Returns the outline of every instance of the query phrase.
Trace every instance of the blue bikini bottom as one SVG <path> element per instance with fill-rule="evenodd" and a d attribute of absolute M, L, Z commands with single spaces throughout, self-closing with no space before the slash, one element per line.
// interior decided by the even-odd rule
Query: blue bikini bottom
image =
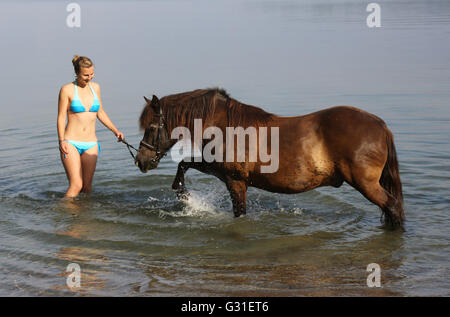
<path fill-rule="evenodd" d="M 98 145 L 98 152 L 100 152 L 101 151 L 100 144 L 98 141 L 94 142 L 85 142 L 77 141 L 67 140 L 67 142 L 75 146 L 81 156 L 86 150 L 87 150 L 91 148 L 96 145 Z"/>

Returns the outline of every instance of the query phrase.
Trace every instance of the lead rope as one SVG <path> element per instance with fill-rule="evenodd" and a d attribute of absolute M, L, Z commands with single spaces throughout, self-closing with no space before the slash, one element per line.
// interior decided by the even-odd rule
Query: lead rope
<path fill-rule="evenodd" d="M 123 139 L 121 139 L 120 142 L 124 143 L 127 147 L 130 153 L 134 160 L 136 160 L 135 156 L 132 152 L 130 148 L 130 147 L 136 151 L 137 152 L 139 151 Z"/>

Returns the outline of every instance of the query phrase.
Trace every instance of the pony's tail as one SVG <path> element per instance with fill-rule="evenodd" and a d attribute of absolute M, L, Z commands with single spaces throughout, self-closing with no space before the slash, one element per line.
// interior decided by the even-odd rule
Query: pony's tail
<path fill-rule="evenodd" d="M 399 172 L 396 149 L 394 144 L 392 132 L 386 127 L 387 136 L 386 134 L 386 139 L 388 150 L 388 155 L 387 160 L 383 169 L 380 181 L 381 186 L 388 192 L 389 198 L 388 202 L 382 210 L 385 218 L 385 224 L 394 228 L 398 228 L 399 227 L 403 229 L 403 222 L 405 219 L 403 200 L 402 185 Z"/>

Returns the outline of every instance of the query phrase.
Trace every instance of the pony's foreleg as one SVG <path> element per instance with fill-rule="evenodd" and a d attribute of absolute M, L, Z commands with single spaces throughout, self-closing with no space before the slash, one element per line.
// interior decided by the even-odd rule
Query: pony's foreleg
<path fill-rule="evenodd" d="M 176 190 L 177 198 L 180 199 L 185 199 L 189 196 L 189 192 L 186 190 L 185 185 L 184 175 L 185 173 L 189 168 L 187 164 L 187 162 L 181 161 L 178 165 L 178 167 L 176 175 L 172 185 L 172 189 Z"/>
<path fill-rule="evenodd" d="M 243 181 L 235 180 L 227 177 L 226 182 L 227 189 L 229 190 L 233 206 L 233 211 L 236 218 L 243 214 L 246 214 L 246 200 L 247 184 Z"/>

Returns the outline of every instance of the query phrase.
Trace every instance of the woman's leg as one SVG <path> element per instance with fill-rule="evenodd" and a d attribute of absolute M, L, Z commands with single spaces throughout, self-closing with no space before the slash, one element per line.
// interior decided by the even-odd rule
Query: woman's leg
<path fill-rule="evenodd" d="M 81 156 L 82 176 L 83 183 L 82 192 L 87 193 L 91 193 L 92 189 L 92 183 L 97 161 L 98 153 L 98 144 L 97 144 L 84 152 Z"/>
<path fill-rule="evenodd" d="M 65 195 L 67 197 L 74 197 L 78 195 L 81 190 L 83 186 L 82 174 L 81 165 L 81 161 L 79 153 L 77 149 L 71 144 L 69 144 L 69 153 L 65 155 L 62 153 L 60 153 L 62 163 L 65 169 L 67 177 L 69 181 L 69 187 Z"/>

